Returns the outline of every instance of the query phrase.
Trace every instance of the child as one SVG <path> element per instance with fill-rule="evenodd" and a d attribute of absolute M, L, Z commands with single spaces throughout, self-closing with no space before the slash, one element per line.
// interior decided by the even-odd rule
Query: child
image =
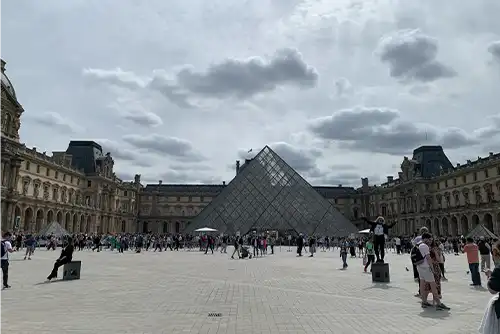
<path fill-rule="evenodd" d="M 469 269 L 471 274 L 472 282 L 471 286 L 481 286 L 481 279 L 479 269 L 479 261 L 478 246 L 474 242 L 473 238 L 470 237 L 466 239 L 466 244 L 463 248 L 463 252 L 467 254 L 467 258 L 469 265 Z"/>

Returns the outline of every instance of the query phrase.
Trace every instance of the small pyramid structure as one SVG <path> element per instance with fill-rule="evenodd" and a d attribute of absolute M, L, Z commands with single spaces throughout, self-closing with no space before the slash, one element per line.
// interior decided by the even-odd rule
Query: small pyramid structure
<path fill-rule="evenodd" d="M 243 235 L 255 230 L 259 231 L 272 230 L 294 234 L 303 233 L 309 235 L 347 236 L 352 233 L 357 233 L 357 228 L 280 157 L 270 147 L 266 146 L 253 158 L 242 166 L 236 176 L 221 192 L 185 229 L 185 233 L 191 233 L 198 228 L 207 227 L 216 229 L 220 232 L 228 234 L 239 233 Z"/>
<path fill-rule="evenodd" d="M 66 230 L 57 222 L 52 222 L 45 227 L 37 234 L 47 236 L 52 235 L 58 237 L 59 237 L 71 234 Z"/>
<path fill-rule="evenodd" d="M 468 237 L 475 238 L 483 237 L 490 238 L 494 238 L 498 239 L 498 237 L 492 232 L 482 224 L 479 224 L 467 234 L 466 238 L 470 238 Z"/>

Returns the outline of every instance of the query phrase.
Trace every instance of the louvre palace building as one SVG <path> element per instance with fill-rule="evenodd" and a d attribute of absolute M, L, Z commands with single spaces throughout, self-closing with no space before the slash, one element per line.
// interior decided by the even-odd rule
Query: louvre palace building
<path fill-rule="evenodd" d="M 49 223 L 58 222 L 68 231 L 73 233 L 82 232 L 90 233 L 130 231 L 135 229 L 137 213 L 138 198 L 141 188 L 139 175 L 133 182 L 124 182 L 117 177 L 113 171 L 114 162 L 112 156 L 108 153 L 103 154 L 101 146 L 91 141 L 71 141 L 66 151 L 54 152 L 50 156 L 34 147 L 30 148 L 20 142 L 19 131 L 24 110 L 16 96 L 15 90 L 5 72 L 5 63 L 2 59 L 1 64 L 1 186 L 1 214 L 2 230 L 32 232 L 37 232 Z"/>
<path fill-rule="evenodd" d="M 361 219 L 362 215 L 373 218 L 381 214 L 389 223 L 398 222 L 391 233 L 403 235 L 411 234 L 423 225 L 429 227 L 433 233 L 440 235 L 463 235 L 479 224 L 500 236 L 500 153 L 494 153 L 453 166 L 441 146 L 423 146 L 415 149 L 411 157 L 404 157 L 396 176 L 388 176 L 385 183 L 373 186 L 366 177 L 362 179 L 360 187 L 330 186 L 311 186 L 270 148 L 266 147 L 252 159 L 235 162 L 235 178 L 226 184 L 169 184 L 167 179 L 154 184 L 142 185 L 138 174 L 134 180 L 126 182 L 118 178 L 113 171 L 114 163 L 112 153 L 103 152 L 99 144 L 92 141 L 70 141 L 66 150 L 47 154 L 34 147 L 25 147 L 18 136 L 24 111 L 5 72 L 5 61 L 1 62 L 1 149 L 2 171 L 1 209 L 2 229 L 35 233 L 51 222 L 57 222 L 71 233 L 107 233 L 136 232 L 171 233 L 192 232 L 196 227 L 213 226 L 228 233 L 240 232 L 244 233 L 250 229 L 288 229 L 297 232 L 324 234 L 349 233 L 366 227 Z"/>

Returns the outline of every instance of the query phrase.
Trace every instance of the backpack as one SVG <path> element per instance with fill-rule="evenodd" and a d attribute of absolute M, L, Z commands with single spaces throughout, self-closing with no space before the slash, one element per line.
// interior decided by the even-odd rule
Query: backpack
<path fill-rule="evenodd" d="M 5 256 L 6 252 L 6 247 L 4 241 L 2 241 L 1 244 L 1 257 L 3 258 Z"/>
<path fill-rule="evenodd" d="M 413 265 L 419 265 L 423 263 L 424 262 L 424 258 L 421 253 L 419 249 L 419 243 L 412 248 L 410 255 L 411 257 L 411 261 Z"/>

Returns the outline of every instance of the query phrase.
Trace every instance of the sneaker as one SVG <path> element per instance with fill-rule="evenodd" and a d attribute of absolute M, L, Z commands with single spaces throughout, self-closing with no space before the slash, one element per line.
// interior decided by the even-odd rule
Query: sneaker
<path fill-rule="evenodd" d="M 438 304 L 440 305 L 436 305 L 436 310 L 449 310 L 451 309 L 444 304 L 442 303 Z"/>
<path fill-rule="evenodd" d="M 428 302 L 422 302 L 421 305 L 422 308 L 426 308 L 431 306 L 433 305 Z"/>
<path fill-rule="evenodd" d="M 3 288 L 4 289 L 12 288 L 11 287 L 11 286 L 7 284 L 8 285 L 4 285 Z"/>
<path fill-rule="evenodd" d="M 417 292 L 414 296 L 414 297 L 419 298 L 422 296 L 418 293 Z"/>

